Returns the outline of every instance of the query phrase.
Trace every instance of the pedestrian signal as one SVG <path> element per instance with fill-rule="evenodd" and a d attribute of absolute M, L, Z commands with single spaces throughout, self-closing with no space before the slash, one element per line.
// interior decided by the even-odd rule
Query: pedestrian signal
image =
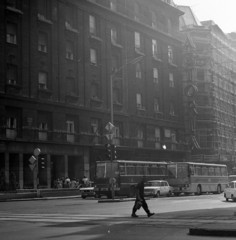
<path fill-rule="evenodd" d="M 42 161 L 40 161 L 41 169 L 43 169 L 45 168 L 45 159 L 43 158 L 39 159 Z"/>
<path fill-rule="evenodd" d="M 112 145 L 112 154 L 113 158 L 112 156 L 113 160 L 115 160 L 117 159 L 117 156 L 116 145 Z"/>

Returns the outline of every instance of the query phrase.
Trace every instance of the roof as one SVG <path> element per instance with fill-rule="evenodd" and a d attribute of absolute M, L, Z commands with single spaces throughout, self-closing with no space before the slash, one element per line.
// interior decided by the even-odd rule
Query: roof
<path fill-rule="evenodd" d="M 179 10 L 183 11 L 185 14 L 180 17 L 180 28 L 185 28 L 187 26 L 194 26 L 194 27 L 198 26 L 202 27 L 203 26 L 200 21 L 199 21 L 194 13 L 191 8 L 192 7 L 186 6 L 177 6 Z"/>

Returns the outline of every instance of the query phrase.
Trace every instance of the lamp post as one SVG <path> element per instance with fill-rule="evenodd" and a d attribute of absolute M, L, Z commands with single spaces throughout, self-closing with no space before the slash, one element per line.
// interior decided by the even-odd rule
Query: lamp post
<path fill-rule="evenodd" d="M 113 78 L 118 72 L 124 68 L 129 64 L 133 64 L 132 65 L 140 61 L 143 57 L 144 56 L 140 56 L 134 59 L 129 62 L 128 62 L 116 70 L 110 77 L 110 103 L 111 113 L 110 111 L 111 117 L 110 122 L 113 126 L 114 122 L 113 104 Z M 111 184 L 112 190 L 112 198 L 114 201 L 114 196 L 115 194 L 114 189 L 114 185 L 116 181 L 114 178 L 111 178 L 109 182 Z M 111 170 L 113 170 L 113 157 L 111 152 Z M 110 138 L 111 147 L 112 149 L 112 138 Z"/>
<path fill-rule="evenodd" d="M 110 93 L 111 97 L 110 101 L 111 105 L 111 122 L 113 125 L 114 121 L 113 105 L 113 78 L 118 72 L 124 68 L 129 64 L 133 64 L 132 65 L 142 60 L 143 56 L 140 56 L 134 59 L 129 62 L 128 62 L 115 71 L 110 77 Z"/>

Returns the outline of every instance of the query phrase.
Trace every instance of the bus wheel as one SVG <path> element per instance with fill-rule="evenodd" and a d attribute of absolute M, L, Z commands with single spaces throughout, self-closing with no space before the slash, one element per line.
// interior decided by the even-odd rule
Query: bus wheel
<path fill-rule="evenodd" d="M 220 194 L 221 192 L 221 186 L 219 184 L 217 187 L 217 194 Z"/>
<path fill-rule="evenodd" d="M 133 186 L 131 186 L 129 190 L 129 197 L 133 198 L 134 196 L 135 198 L 135 187 Z"/>
<path fill-rule="evenodd" d="M 199 184 L 197 187 L 197 195 L 201 195 L 202 194 L 201 187 Z"/>

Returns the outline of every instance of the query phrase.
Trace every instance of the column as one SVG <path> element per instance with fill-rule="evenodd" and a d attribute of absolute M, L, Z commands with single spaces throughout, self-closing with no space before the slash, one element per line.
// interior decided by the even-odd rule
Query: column
<path fill-rule="evenodd" d="M 9 153 L 5 153 L 5 171 L 6 183 L 10 184 L 9 183 Z"/>
<path fill-rule="evenodd" d="M 47 171 L 47 188 L 51 188 L 51 155 L 49 154 L 47 154 L 47 164 L 46 162 L 47 169 L 46 167 Z"/>
<path fill-rule="evenodd" d="M 23 189 L 23 183 L 24 185 L 23 178 L 23 168 L 24 170 L 23 165 L 23 153 L 20 153 L 19 156 L 19 185 L 20 189 Z"/>
<path fill-rule="evenodd" d="M 89 178 L 90 181 L 90 167 L 89 154 L 89 150 L 88 148 L 84 148 L 84 160 L 83 158 L 84 162 L 84 175 Z"/>
<path fill-rule="evenodd" d="M 64 157 L 65 163 L 64 161 L 65 166 L 64 164 L 65 168 L 65 177 L 69 177 L 68 174 L 68 155 L 65 155 Z"/>

